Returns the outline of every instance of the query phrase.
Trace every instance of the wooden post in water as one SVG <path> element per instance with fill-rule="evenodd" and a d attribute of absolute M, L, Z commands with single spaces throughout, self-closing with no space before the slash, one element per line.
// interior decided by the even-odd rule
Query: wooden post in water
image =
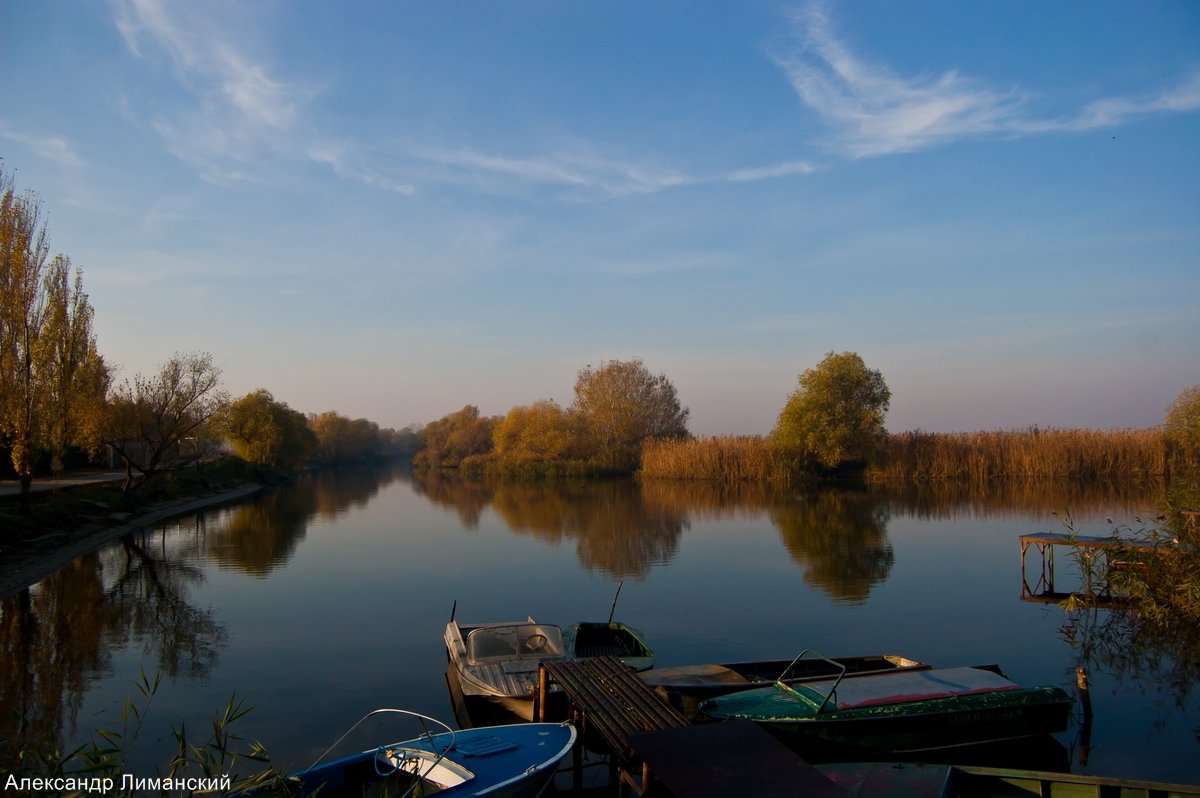
<path fill-rule="evenodd" d="M 1080 766 L 1087 766 L 1090 749 L 1090 738 L 1093 716 L 1087 672 L 1083 666 L 1076 666 L 1076 684 L 1083 715 L 1080 730 L 1080 738 L 1079 761 Z"/>

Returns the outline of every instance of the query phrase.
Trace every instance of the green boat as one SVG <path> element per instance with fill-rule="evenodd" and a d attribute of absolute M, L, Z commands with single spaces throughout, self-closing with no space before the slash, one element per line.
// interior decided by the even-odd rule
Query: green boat
<path fill-rule="evenodd" d="M 1200 785 L 1183 785 L 1122 778 L 1027 770 L 905 763 L 838 763 L 817 765 L 817 769 L 851 796 L 859 798 L 1022 798 L 1029 796 L 1041 798 L 1200 798 Z"/>
<path fill-rule="evenodd" d="M 819 749 L 880 752 L 913 752 L 1021 738 L 1063 731 L 1067 727 L 1072 700 L 1059 686 L 1025 688 L 988 668 L 959 667 L 913 670 L 845 678 L 845 668 L 836 678 L 788 685 L 786 670 L 772 686 L 728 694 L 702 703 L 701 712 L 714 719 L 750 719 L 781 735 Z"/>
<path fill-rule="evenodd" d="M 616 606 L 623 584 L 622 580 L 617 586 L 607 622 L 580 622 L 567 627 L 562 636 L 567 658 L 576 659 L 604 656 L 617 657 L 627 666 L 636 671 L 644 671 L 653 667 L 655 660 L 655 654 L 646 642 L 642 632 L 628 625 L 614 621 Z"/>
<path fill-rule="evenodd" d="M 643 633 L 632 627 L 611 620 L 607 622 L 581 622 L 573 624 L 562 631 L 566 657 L 575 659 L 600 656 L 615 656 L 635 671 L 643 671 L 652 667 L 655 661 L 655 654 L 645 641 Z"/>

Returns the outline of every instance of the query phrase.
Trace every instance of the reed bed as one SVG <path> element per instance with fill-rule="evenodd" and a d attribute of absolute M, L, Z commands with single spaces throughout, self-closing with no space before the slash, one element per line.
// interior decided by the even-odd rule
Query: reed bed
<path fill-rule="evenodd" d="M 1162 432 L 1157 429 L 1092 430 L 1084 429 L 1043 429 L 1033 427 L 1022 430 L 963 433 L 932 433 L 913 431 L 887 436 L 881 459 L 868 470 L 868 479 L 877 481 L 941 479 L 981 481 L 1000 479 L 1043 479 L 1048 478 L 1129 480 L 1165 476 L 1181 464 L 1168 457 L 1169 450 Z"/>
<path fill-rule="evenodd" d="M 717 436 L 692 438 L 683 440 L 649 440 L 643 445 L 640 473 L 642 477 L 656 479 L 695 479 L 725 482 L 770 481 L 779 476 L 779 465 L 768 442 L 760 436 Z"/>
<path fill-rule="evenodd" d="M 945 480 L 981 483 L 1002 480 L 1066 479 L 1081 480 L 1130 481 L 1200 473 L 1200 454 L 1171 447 L 1160 429 L 1089 430 L 1030 427 L 1026 429 L 965 433 L 934 433 L 915 431 L 887 435 L 878 458 L 867 468 L 866 479 L 873 482 Z M 788 481 L 791 465 L 778 457 L 765 437 L 756 436 L 717 436 L 677 440 L 648 441 L 642 449 L 641 473 L 642 478 L 700 480 L 733 483 L 752 481 Z"/>

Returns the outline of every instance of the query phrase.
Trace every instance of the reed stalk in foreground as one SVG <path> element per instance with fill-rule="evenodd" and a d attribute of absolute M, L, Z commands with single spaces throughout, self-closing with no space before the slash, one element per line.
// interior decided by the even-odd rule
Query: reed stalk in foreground
<path fill-rule="evenodd" d="M 132 758 L 146 715 L 161 683 L 161 674 L 150 680 L 143 671 L 136 685 L 138 698 L 127 698 L 119 718 L 119 727 L 96 729 L 90 742 L 64 756 L 56 747 L 24 746 L 17 756 L 18 765 L 7 777 L 26 787 L 22 793 L 34 796 L 126 796 L 165 795 L 190 796 L 196 794 L 225 796 L 251 790 L 266 795 L 290 795 L 283 772 L 274 766 L 261 743 L 247 741 L 232 732 L 231 726 L 251 711 L 245 700 L 232 696 L 225 708 L 212 718 L 210 738 L 202 745 L 190 741 L 183 727 L 171 730 L 178 749 L 165 768 L 153 774 L 134 772 Z"/>

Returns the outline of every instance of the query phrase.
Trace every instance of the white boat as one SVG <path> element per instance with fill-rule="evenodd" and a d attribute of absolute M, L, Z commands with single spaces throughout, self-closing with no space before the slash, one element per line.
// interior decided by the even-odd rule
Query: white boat
<path fill-rule="evenodd" d="M 562 659 L 566 656 L 560 626 L 538 623 L 528 616 L 525 621 L 469 624 L 461 624 L 452 618 L 446 626 L 444 639 L 450 661 L 456 668 L 464 697 L 482 697 L 502 705 L 511 712 L 526 720 L 533 720 L 533 696 L 537 688 L 538 665 L 541 661 Z"/>

